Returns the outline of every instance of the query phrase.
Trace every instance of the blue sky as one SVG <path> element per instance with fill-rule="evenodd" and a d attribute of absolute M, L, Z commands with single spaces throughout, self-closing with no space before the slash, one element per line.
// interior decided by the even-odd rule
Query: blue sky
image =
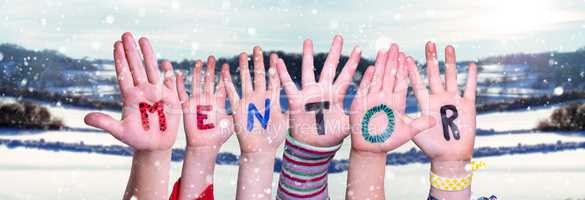
<path fill-rule="evenodd" d="M 31 49 L 56 49 L 72 57 L 111 58 L 111 44 L 124 32 L 128 31 L 151 38 L 160 57 L 174 59 L 203 58 L 210 54 L 218 56 L 233 56 L 242 51 L 250 51 L 253 46 L 260 45 L 266 50 L 283 50 L 289 52 L 300 52 L 303 39 L 310 38 L 314 40 L 317 51 L 327 51 L 334 34 L 342 34 L 346 41 L 344 50 L 346 54 L 357 44 L 364 50 L 364 57 L 374 58 L 376 49 L 386 47 L 390 41 L 395 41 L 409 54 L 419 59 L 423 57 L 424 43 L 429 40 L 435 41 L 441 46 L 451 43 L 457 47 L 459 60 L 481 58 L 486 56 L 520 52 L 571 51 L 585 46 L 585 0 L 452 0 L 434 1 L 412 0 L 375 0 L 353 1 L 348 0 L 326 1 L 286 1 L 282 0 L 238 1 L 221 0 L 209 1 L 166 0 L 162 1 L 136 0 L 109 0 L 91 1 L 69 0 L 0 0 L 0 43 L 15 43 Z"/>

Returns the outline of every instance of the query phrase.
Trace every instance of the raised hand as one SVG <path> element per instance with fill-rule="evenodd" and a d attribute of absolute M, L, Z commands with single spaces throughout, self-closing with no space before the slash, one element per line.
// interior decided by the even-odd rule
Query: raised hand
<path fill-rule="evenodd" d="M 325 62 L 318 82 L 315 83 L 313 57 L 313 46 L 311 40 L 305 40 L 303 48 L 302 75 L 302 90 L 298 90 L 288 73 L 286 66 L 281 58 L 276 65 L 286 94 L 288 98 L 290 114 L 290 121 L 292 136 L 301 142 L 314 146 L 323 147 L 337 145 L 349 134 L 349 116 L 344 112 L 343 105 L 343 100 L 359 62 L 361 55 L 361 50 L 357 47 L 353 49 L 349 59 L 341 72 L 335 81 L 334 80 L 337 67 L 342 52 L 343 40 L 342 36 L 335 36 L 332 46 Z"/>
<path fill-rule="evenodd" d="M 276 63 L 278 58 L 276 54 L 270 55 L 270 61 L 268 90 L 266 87 L 266 72 L 262 50 L 257 46 L 253 49 L 254 81 L 251 80 L 248 62 L 248 55 L 245 53 L 240 54 L 239 61 L 242 98 L 240 98 L 232 81 L 228 65 L 226 63 L 222 68 L 222 76 L 232 108 L 236 131 L 242 153 L 269 152 L 274 154 L 276 150 L 283 142 L 288 130 L 288 115 L 281 112 L 280 101 L 280 81 L 276 69 Z"/>
<path fill-rule="evenodd" d="M 170 149 L 174 144 L 180 118 L 180 105 L 175 84 L 175 78 L 172 66 L 167 60 L 162 63 L 164 81 L 160 80 L 159 66 L 151 45 L 147 38 L 141 38 L 139 42 L 144 62 L 137 50 L 133 36 L 129 33 L 125 33 L 122 37 L 122 41 L 114 42 L 114 57 L 116 73 L 123 103 L 122 120 L 117 120 L 103 113 L 90 113 L 85 117 L 85 121 L 88 125 L 108 131 L 117 139 L 137 150 L 163 150 Z"/>
<path fill-rule="evenodd" d="M 429 116 L 424 115 L 414 120 L 405 114 L 406 98 L 408 86 L 408 73 L 407 68 L 416 67 L 414 60 L 400 52 L 397 44 L 392 44 L 389 51 L 380 51 L 377 55 L 374 67 L 368 67 L 362 79 L 355 98 L 352 103 L 350 115 L 352 146 L 349 166 L 346 199 L 384 199 L 384 177 L 386 166 L 386 153 L 397 148 L 419 133 L 433 126 L 436 122 Z"/>
<path fill-rule="evenodd" d="M 475 64 L 468 64 L 467 84 L 464 93 L 461 97 L 458 90 L 455 50 L 452 46 L 447 46 L 445 50 L 445 84 L 441 80 L 437 58 L 436 45 L 429 41 L 426 45 L 427 70 L 431 91 L 430 95 L 421 79 L 416 67 L 409 67 L 409 76 L 412 83 L 413 89 L 423 115 L 430 115 L 441 122 L 437 125 L 414 138 L 415 144 L 431 159 L 431 171 L 433 175 L 446 178 L 458 178 L 469 177 L 472 172 L 469 163 L 473 154 L 476 126 L 476 116 L 475 105 L 477 69 Z M 438 189 L 433 186 L 430 191 L 430 196 L 439 199 L 469 199 L 471 194 L 470 187 L 455 191 L 445 191 Z"/>
<path fill-rule="evenodd" d="M 460 95 L 457 82 L 457 74 L 455 53 L 455 49 L 451 46 L 445 47 L 445 85 L 441 80 L 437 58 L 437 51 L 434 43 L 430 42 L 426 44 L 426 54 L 427 70 L 431 92 L 430 95 L 420 77 L 416 67 L 409 67 L 409 75 L 413 89 L 423 115 L 429 115 L 434 117 L 438 121 L 437 125 L 422 134 L 415 137 L 414 141 L 429 158 L 433 161 L 469 161 L 472 156 L 475 136 L 476 124 L 475 98 L 476 94 L 476 79 L 477 71 L 475 63 L 468 66 L 467 83 L 463 97 Z"/>
<path fill-rule="evenodd" d="M 142 37 L 139 42 L 143 60 L 137 50 L 133 36 L 129 32 L 122 35 L 122 40 L 114 43 L 114 57 L 116 73 L 123 104 L 122 118 L 120 121 L 102 113 L 90 113 L 85 117 L 85 121 L 88 125 L 108 131 L 116 138 L 134 149 L 132 167 L 124 199 L 130 199 L 134 197 L 138 199 L 168 199 L 167 192 L 171 153 L 171 149 L 175 141 L 181 112 L 175 82 L 175 77 L 171 64 L 167 61 L 162 62 L 164 82 L 160 80 L 160 73 L 156 58 L 148 39 Z"/>
<path fill-rule="evenodd" d="M 203 65 L 202 61 L 198 60 L 195 64 L 192 75 L 192 89 L 190 98 L 186 91 L 184 83 L 184 74 L 179 73 L 177 80 L 177 86 L 180 99 L 182 103 L 184 125 L 187 138 L 187 144 L 181 177 L 181 181 L 179 199 L 196 199 L 202 192 L 212 188 L 215 163 L 217 155 L 221 147 L 229 138 L 233 132 L 233 123 L 232 117 L 227 114 L 225 109 L 226 97 L 225 86 L 223 82 L 219 81 L 216 89 L 215 76 L 216 59 L 211 55 L 207 60 L 205 75 L 202 75 Z M 201 87 L 202 78 L 204 79 L 203 87 Z"/>
<path fill-rule="evenodd" d="M 197 60 L 194 67 L 192 75 L 192 80 L 191 98 L 186 91 L 184 81 L 184 74 L 180 73 L 177 79 L 177 87 L 182 105 L 185 131 L 187 138 L 187 146 L 190 148 L 199 148 L 204 147 L 218 151 L 222 144 L 226 142 L 233 133 L 233 123 L 232 117 L 227 114 L 225 106 L 226 98 L 225 86 L 223 82 L 219 81 L 216 89 L 215 76 L 216 61 L 214 56 L 208 56 L 205 73 L 202 76 L 203 64 L 202 60 Z M 201 83 L 204 76 L 203 88 Z"/>
<path fill-rule="evenodd" d="M 275 54 L 271 54 L 270 59 L 269 77 L 268 90 L 266 87 L 266 72 L 262 50 L 258 46 L 253 49 L 254 80 L 252 83 L 248 62 L 248 55 L 245 53 L 240 54 L 239 61 L 242 98 L 240 98 L 232 81 L 228 64 L 222 65 L 222 76 L 230 102 L 235 123 L 235 128 L 239 142 L 241 151 L 237 190 L 237 199 L 269 199 L 272 197 L 271 192 L 275 153 L 278 148 L 283 142 L 288 130 L 288 115 L 281 112 L 280 104 L 280 82 L 276 70 L 276 62 L 278 58 Z"/>
<path fill-rule="evenodd" d="M 435 121 L 429 116 L 424 116 L 417 119 L 413 119 L 405 115 L 406 98 L 408 86 L 408 76 L 407 67 L 416 67 L 413 59 L 400 52 L 396 44 L 393 43 L 389 51 L 380 51 L 377 56 L 375 66 L 368 68 L 363 77 L 356 96 L 353 101 L 350 113 L 350 122 L 352 129 L 352 149 L 376 153 L 385 153 L 398 147 L 408 141 L 418 133 L 429 128 L 434 125 Z"/>

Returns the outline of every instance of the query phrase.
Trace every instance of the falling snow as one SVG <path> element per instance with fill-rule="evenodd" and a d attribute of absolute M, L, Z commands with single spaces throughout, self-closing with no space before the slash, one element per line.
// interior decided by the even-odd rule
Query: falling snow
<path fill-rule="evenodd" d="M 109 24 L 113 24 L 115 20 L 114 16 L 110 15 L 108 15 L 107 17 L 106 15 L 105 21 L 104 19 L 105 23 Z"/>
<path fill-rule="evenodd" d="M 176 1 L 172 1 L 171 4 L 171 8 L 175 10 L 178 10 L 181 6 L 180 2 Z"/>
<path fill-rule="evenodd" d="M 256 34 L 256 29 L 254 28 L 248 28 L 248 30 L 247 31 L 250 36 L 255 36 Z"/>
<path fill-rule="evenodd" d="M 191 45 L 191 50 L 193 51 L 197 51 L 199 48 L 199 44 L 196 42 L 192 42 Z"/>
<path fill-rule="evenodd" d="M 555 94 L 553 95 L 559 96 L 563 94 L 564 92 L 564 91 L 563 87 L 559 86 L 560 87 L 556 87 L 553 92 Z"/>
<path fill-rule="evenodd" d="M 339 26 L 339 21 L 335 20 L 331 20 L 329 23 L 329 28 L 332 29 L 337 29 Z"/>

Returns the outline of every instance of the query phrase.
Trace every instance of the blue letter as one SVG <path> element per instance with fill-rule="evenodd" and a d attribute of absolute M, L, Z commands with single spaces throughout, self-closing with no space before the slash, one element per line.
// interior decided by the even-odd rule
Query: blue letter
<path fill-rule="evenodd" d="M 261 114 L 257 108 L 253 103 L 248 104 L 247 130 L 250 131 L 253 129 L 254 120 L 254 116 L 260 121 L 262 128 L 266 129 L 267 127 L 267 123 L 270 117 L 270 106 L 271 100 L 267 98 L 265 101 L 265 113 L 264 118 Z"/>

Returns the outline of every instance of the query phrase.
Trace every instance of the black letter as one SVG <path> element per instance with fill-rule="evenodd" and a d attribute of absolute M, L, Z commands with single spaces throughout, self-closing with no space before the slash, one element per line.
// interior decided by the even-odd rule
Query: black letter
<path fill-rule="evenodd" d="M 323 111 L 325 109 L 329 109 L 329 102 L 327 101 L 323 102 L 307 103 L 305 106 L 305 110 L 308 111 L 316 111 L 316 116 L 317 130 L 319 135 L 324 135 L 325 133 L 325 129 Z"/>
<path fill-rule="evenodd" d="M 452 132 L 455 139 L 458 140 L 460 139 L 460 136 L 458 128 L 454 122 L 454 120 L 458 117 L 458 113 L 456 107 L 452 105 L 446 105 L 442 107 L 441 107 L 440 111 L 441 113 L 442 125 L 444 134 L 444 138 L 448 141 L 450 140 L 449 131 L 449 127 L 451 127 Z M 447 110 L 451 110 L 453 114 L 449 117 L 447 117 Z"/>

